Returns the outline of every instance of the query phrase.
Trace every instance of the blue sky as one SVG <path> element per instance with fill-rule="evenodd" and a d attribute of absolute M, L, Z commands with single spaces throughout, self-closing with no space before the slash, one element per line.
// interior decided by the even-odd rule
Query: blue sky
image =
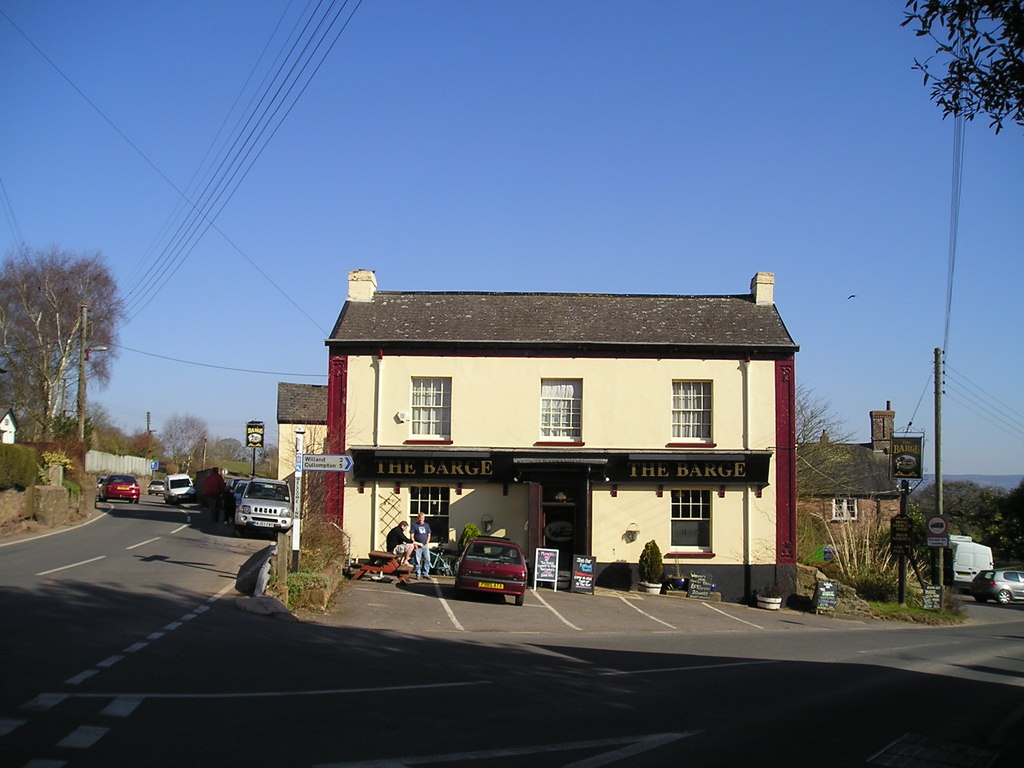
<path fill-rule="evenodd" d="M 176 252 L 164 227 L 217 138 L 255 93 L 285 37 L 305 6 L 275 0 L 151 2 L 0 0 L 0 39 L 0 177 L 7 195 L 0 250 L 27 245 L 102 252 L 132 306 L 109 387 L 89 390 L 125 430 L 143 429 L 148 410 L 158 431 L 172 414 L 199 416 L 216 436 L 243 438 L 247 420 L 275 423 L 277 381 L 325 383 L 325 340 L 343 303 L 349 269 L 375 269 L 380 289 L 712 294 L 745 293 L 756 270 L 776 273 L 776 303 L 798 345 L 797 378 L 842 417 L 856 440 L 868 440 L 868 412 L 892 401 L 898 423 L 926 433 L 926 471 L 933 471 L 933 348 L 945 346 L 950 373 L 943 402 L 944 473 L 1024 474 L 1021 327 L 1024 136 L 1014 125 L 995 136 L 983 119 L 966 125 L 957 254 L 947 346 L 945 331 L 954 127 L 929 100 L 912 60 L 930 55 L 930 45 L 901 27 L 901 0 L 662 2 L 365 0 L 203 238 Z"/>

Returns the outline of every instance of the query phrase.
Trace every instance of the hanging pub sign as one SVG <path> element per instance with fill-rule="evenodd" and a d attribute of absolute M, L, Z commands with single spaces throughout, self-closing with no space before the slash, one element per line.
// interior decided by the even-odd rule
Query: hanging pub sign
<path fill-rule="evenodd" d="M 922 445 L 923 439 L 919 437 L 894 437 L 892 441 L 892 477 L 896 479 L 922 479 Z"/>
<path fill-rule="evenodd" d="M 246 448 L 264 448 L 264 422 L 260 421 L 249 421 L 246 427 Z"/>

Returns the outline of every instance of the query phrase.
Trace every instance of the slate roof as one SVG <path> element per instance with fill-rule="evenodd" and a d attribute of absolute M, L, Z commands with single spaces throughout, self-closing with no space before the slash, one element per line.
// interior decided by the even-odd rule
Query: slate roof
<path fill-rule="evenodd" d="M 347 301 L 326 344 L 448 343 L 491 345 L 661 345 L 710 348 L 757 348 L 794 353 L 797 349 L 774 304 L 757 305 L 750 295 L 728 296 L 629 295 L 599 294 L 426 292 L 399 292 L 377 291 L 370 302 Z"/>
<path fill-rule="evenodd" d="M 327 386 L 322 385 L 297 384 L 278 382 L 277 420 L 278 424 L 326 424 L 327 416 Z"/>

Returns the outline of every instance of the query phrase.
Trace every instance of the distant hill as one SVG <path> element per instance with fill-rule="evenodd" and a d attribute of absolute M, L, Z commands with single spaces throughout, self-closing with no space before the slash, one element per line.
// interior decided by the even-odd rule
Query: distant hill
<path fill-rule="evenodd" d="M 970 481 L 982 487 L 996 486 L 1009 490 L 1017 488 L 1024 479 L 1023 475 L 954 475 L 944 474 L 943 477 L 944 482 L 963 481 Z M 924 475 L 924 484 L 929 484 L 934 482 L 934 475 Z"/>

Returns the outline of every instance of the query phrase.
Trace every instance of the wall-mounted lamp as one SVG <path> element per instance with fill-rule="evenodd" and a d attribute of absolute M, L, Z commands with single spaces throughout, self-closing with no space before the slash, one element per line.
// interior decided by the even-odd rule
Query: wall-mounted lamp
<path fill-rule="evenodd" d="M 558 502 L 562 502 L 566 501 L 567 497 L 564 491 L 559 490 L 554 496 L 554 500 Z"/>
<path fill-rule="evenodd" d="M 493 523 L 493 519 L 491 515 L 485 514 L 480 520 L 482 532 L 486 534 L 492 532 L 494 524 Z"/>
<path fill-rule="evenodd" d="M 636 542 L 639 534 L 639 529 L 638 524 L 634 522 L 629 525 L 623 535 L 623 540 L 628 543 Z"/>

